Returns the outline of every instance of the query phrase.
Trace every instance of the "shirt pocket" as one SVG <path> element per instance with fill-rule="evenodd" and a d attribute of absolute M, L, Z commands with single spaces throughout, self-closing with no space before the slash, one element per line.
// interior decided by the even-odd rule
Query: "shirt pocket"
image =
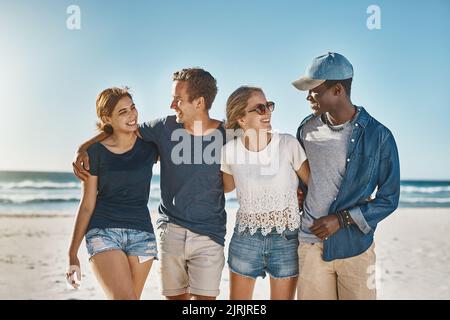
<path fill-rule="evenodd" d="M 352 177 L 353 185 L 360 190 L 369 186 L 370 183 L 373 176 L 374 166 L 374 156 L 361 153 L 357 153 L 350 161 L 352 161 L 351 165 Z"/>

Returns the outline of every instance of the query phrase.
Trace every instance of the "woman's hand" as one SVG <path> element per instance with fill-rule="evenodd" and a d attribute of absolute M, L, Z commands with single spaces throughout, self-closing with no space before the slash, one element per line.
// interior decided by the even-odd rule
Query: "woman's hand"
<path fill-rule="evenodd" d="M 77 289 L 80 287 L 81 277 L 82 277 L 81 272 L 80 263 L 78 258 L 77 255 L 71 255 L 69 258 L 69 266 L 68 270 L 66 274 L 66 280 L 68 284 L 69 285 L 75 289 Z"/>

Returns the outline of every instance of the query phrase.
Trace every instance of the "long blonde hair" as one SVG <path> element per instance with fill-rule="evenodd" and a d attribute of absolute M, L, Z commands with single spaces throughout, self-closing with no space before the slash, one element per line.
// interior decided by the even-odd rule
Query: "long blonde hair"
<path fill-rule="evenodd" d="M 248 86 L 241 86 L 232 93 L 229 97 L 226 104 L 226 118 L 227 116 L 226 125 L 226 129 L 232 129 L 236 130 L 241 129 L 237 121 L 241 118 L 246 114 L 245 110 L 247 106 L 249 98 L 256 92 L 263 93 L 262 89 L 258 87 Z"/>

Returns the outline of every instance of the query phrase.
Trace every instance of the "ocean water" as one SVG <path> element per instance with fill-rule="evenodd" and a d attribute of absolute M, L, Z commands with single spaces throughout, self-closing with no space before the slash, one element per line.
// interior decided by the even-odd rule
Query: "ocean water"
<path fill-rule="evenodd" d="M 0 171 L 0 214 L 75 214 L 79 203 L 81 192 L 81 184 L 72 173 L 50 172 L 22 172 Z M 401 181 L 400 207 L 450 207 L 450 181 L 411 181 Z M 149 205 L 150 210 L 156 210 L 160 199 L 160 177 L 156 175 L 152 178 Z M 231 193 L 226 195 L 228 208 L 237 208 L 235 193 Z"/>

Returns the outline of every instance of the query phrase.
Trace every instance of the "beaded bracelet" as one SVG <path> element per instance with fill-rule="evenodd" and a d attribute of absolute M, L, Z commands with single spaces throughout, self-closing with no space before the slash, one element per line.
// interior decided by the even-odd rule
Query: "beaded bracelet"
<path fill-rule="evenodd" d="M 340 228 L 344 228 L 345 226 L 344 220 L 342 215 L 341 212 L 337 212 L 336 215 L 337 216 Z"/>
<path fill-rule="evenodd" d="M 347 210 L 343 210 L 342 212 L 341 210 L 342 219 L 343 217 L 345 227 L 350 227 L 350 226 L 352 223 L 352 219 L 349 211 Z"/>
<path fill-rule="evenodd" d="M 342 228 L 347 227 L 348 229 L 353 222 L 353 221 L 350 214 L 348 210 L 337 211 L 336 215 L 338 219 L 339 225 Z"/>

